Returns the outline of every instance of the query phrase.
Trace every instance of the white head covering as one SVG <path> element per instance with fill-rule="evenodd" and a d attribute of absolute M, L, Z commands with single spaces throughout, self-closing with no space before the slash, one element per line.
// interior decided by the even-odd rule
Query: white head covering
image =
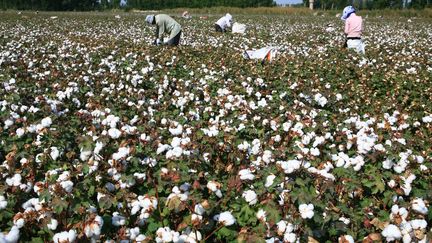
<path fill-rule="evenodd" d="M 152 24 L 154 20 L 154 17 L 156 16 L 152 15 L 147 15 L 145 20 L 148 24 Z"/>
<path fill-rule="evenodd" d="M 231 19 L 232 19 L 232 14 L 231 16 L 228 12 L 225 16 L 226 18 Z"/>
<path fill-rule="evenodd" d="M 350 6 L 348 6 L 344 8 L 343 11 L 341 18 L 341 19 L 345 21 L 351 13 L 354 13 L 355 11 L 354 7 Z"/>

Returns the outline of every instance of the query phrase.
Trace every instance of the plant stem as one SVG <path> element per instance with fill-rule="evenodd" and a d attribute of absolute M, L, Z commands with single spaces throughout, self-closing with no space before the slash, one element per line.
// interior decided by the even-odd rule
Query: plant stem
<path fill-rule="evenodd" d="M 204 242 L 211 236 L 224 226 L 222 223 L 221 225 L 208 235 L 207 235 L 203 241 Z"/>

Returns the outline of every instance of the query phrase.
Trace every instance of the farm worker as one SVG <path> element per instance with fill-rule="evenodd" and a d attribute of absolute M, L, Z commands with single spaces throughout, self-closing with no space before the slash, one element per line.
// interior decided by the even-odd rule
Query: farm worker
<path fill-rule="evenodd" d="M 345 21 L 345 29 L 344 31 L 346 35 L 346 45 L 349 49 L 353 49 L 357 52 L 360 53 L 365 54 L 365 47 L 363 42 L 361 38 L 363 30 L 364 30 L 362 17 L 355 14 L 356 10 L 352 6 L 348 6 L 346 7 L 345 7 L 342 14 L 341 19 Z"/>
<path fill-rule="evenodd" d="M 162 38 L 164 33 L 170 34 L 169 35 L 169 40 L 163 44 L 169 45 L 171 46 L 175 46 L 179 44 L 181 35 L 181 25 L 174 20 L 174 19 L 169 16 L 165 14 L 159 14 L 157 15 L 148 15 L 146 18 L 146 22 L 149 24 L 156 25 L 156 39 L 154 42 L 155 45 L 159 45 L 162 44 Z"/>
<path fill-rule="evenodd" d="M 226 32 L 228 27 L 229 28 L 230 28 L 232 24 L 232 17 L 228 12 L 227 14 L 219 19 L 215 24 L 215 28 L 216 32 Z"/>

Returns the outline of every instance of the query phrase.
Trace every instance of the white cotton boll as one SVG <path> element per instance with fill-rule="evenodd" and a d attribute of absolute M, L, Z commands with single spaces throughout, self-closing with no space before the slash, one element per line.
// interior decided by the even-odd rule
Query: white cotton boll
<path fill-rule="evenodd" d="M 416 230 L 419 229 L 426 229 L 427 225 L 427 221 L 423 219 L 419 220 L 421 219 L 414 219 L 416 220 L 411 220 L 410 222 L 412 229 Z"/>
<path fill-rule="evenodd" d="M 69 181 L 63 181 L 61 182 L 60 183 L 60 184 L 65 191 L 69 193 L 72 191 L 74 183 L 73 185 L 73 182 Z"/>
<path fill-rule="evenodd" d="M 341 221 L 345 224 L 348 225 L 350 223 L 350 219 L 349 218 L 341 217 L 340 216 L 339 221 Z"/>
<path fill-rule="evenodd" d="M 256 218 L 257 216 L 258 220 L 263 221 L 265 222 L 266 220 L 266 216 L 267 214 L 265 210 L 261 209 L 260 208 L 256 214 Z"/>
<path fill-rule="evenodd" d="M 387 158 L 384 162 L 383 160 L 383 168 L 386 169 L 390 169 L 392 168 L 394 164 L 392 160 L 388 159 Z"/>
<path fill-rule="evenodd" d="M 287 226 L 287 222 L 283 220 L 282 220 L 278 222 L 277 225 L 277 231 L 278 235 L 283 235 L 285 233 Z"/>
<path fill-rule="evenodd" d="M 131 240 L 135 240 L 140 233 L 140 231 L 139 227 L 134 227 L 136 228 L 132 228 L 127 230 L 128 232 L 128 234 Z M 128 240 L 127 242 L 129 242 Z"/>
<path fill-rule="evenodd" d="M 219 183 L 213 181 L 209 181 L 207 184 L 207 188 L 211 191 L 214 192 L 218 190 L 219 184 Z"/>
<path fill-rule="evenodd" d="M 178 136 L 178 135 L 182 134 L 183 130 L 183 126 L 180 124 L 178 124 L 177 127 L 173 128 L 169 128 L 169 132 L 174 136 Z"/>
<path fill-rule="evenodd" d="M 301 163 L 301 161 L 297 160 L 291 160 L 287 161 L 278 161 L 277 164 L 279 164 L 286 174 L 289 174 L 295 171 L 296 170 L 300 169 Z"/>
<path fill-rule="evenodd" d="M 314 205 L 312 204 L 301 204 L 299 207 L 299 211 L 301 215 L 301 217 L 305 219 L 308 218 L 312 218 L 314 214 Z"/>
<path fill-rule="evenodd" d="M 193 242 L 200 241 L 202 240 L 202 235 L 200 231 L 191 231 L 188 236 L 188 241 L 185 241 L 191 243 Z"/>
<path fill-rule="evenodd" d="M 51 118 L 49 117 L 47 117 L 43 119 L 42 118 L 41 123 L 42 127 L 46 128 L 50 126 L 51 126 L 52 122 Z"/>
<path fill-rule="evenodd" d="M 53 238 L 54 243 L 60 243 L 67 242 L 71 243 L 75 241 L 76 237 L 76 231 L 74 230 L 71 230 L 67 231 L 69 232 L 65 231 L 58 233 L 56 233 Z"/>
<path fill-rule="evenodd" d="M 432 115 L 430 115 L 423 117 L 422 120 L 424 123 L 432 123 Z"/>
<path fill-rule="evenodd" d="M 337 95 L 336 93 L 336 100 L 338 101 L 342 100 L 342 96 L 339 92 Z"/>
<path fill-rule="evenodd" d="M 92 238 L 99 238 L 103 224 L 104 223 L 102 217 L 101 217 L 98 215 L 97 215 L 92 222 L 89 223 L 85 226 L 84 231 L 87 237 Z"/>
<path fill-rule="evenodd" d="M 339 242 L 343 242 L 346 243 L 344 242 L 353 243 L 355 242 L 352 236 L 350 235 L 343 235 L 345 236 L 339 237 Z M 343 237 L 343 239 L 341 238 Z"/>
<path fill-rule="evenodd" d="M 58 159 L 60 153 L 57 147 L 52 147 L 50 148 L 51 150 L 50 155 L 53 160 L 57 160 L 57 157 Z"/>
<path fill-rule="evenodd" d="M 98 141 L 97 141 L 93 152 L 95 155 L 99 155 L 99 154 L 104 146 L 104 144 L 102 142 Z"/>
<path fill-rule="evenodd" d="M 257 203 L 257 194 L 252 190 L 249 190 L 245 191 L 242 195 L 245 200 L 250 204 L 248 205 L 253 205 Z"/>
<path fill-rule="evenodd" d="M 417 198 L 413 200 L 411 204 L 413 210 L 418 213 L 425 215 L 427 215 L 428 211 L 428 209 L 425 204 L 422 198 Z"/>
<path fill-rule="evenodd" d="M 5 126 L 4 124 L 4 129 L 7 129 L 14 124 L 13 120 L 9 119 L 8 119 L 5 121 L 4 122 Z"/>
<path fill-rule="evenodd" d="M 411 238 L 410 234 L 404 234 L 402 239 L 403 243 L 411 243 L 412 242 L 412 238 Z"/>
<path fill-rule="evenodd" d="M 18 137 L 22 137 L 24 135 L 25 131 L 23 128 L 19 128 L 16 130 L 16 134 Z"/>
<path fill-rule="evenodd" d="M 271 162 L 272 152 L 268 150 L 265 150 L 263 154 L 262 159 L 266 164 L 269 164 Z"/>
<path fill-rule="evenodd" d="M 121 131 L 116 128 L 111 128 L 108 130 L 108 134 L 111 138 L 116 139 L 120 137 L 121 135 Z"/>
<path fill-rule="evenodd" d="M 130 151 L 129 147 L 120 147 L 118 150 L 118 152 L 114 153 L 112 156 L 113 159 L 116 160 L 124 159 L 128 156 Z"/>
<path fill-rule="evenodd" d="M 293 122 L 289 121 L 282 124 L 282 126 L 284 131 L 287 132 L 289 131 L 292 125 L 292 123 Z"/>
<path fill-rule="evenodd" d="M 6 234 L 4 234 L 0 232 L 0 242 L 10 243 L 14 243 L 18 242 L 20 236 L 20 232 L 18 227 L 14 226 L 13 226 L 10 231 Z"/>
<path fill-rule="evenodd" d="M 310 151 L 311 155 L 315 156 L 319 156 L 320 154 L 320 152 L 318 148 L 314 148 L 310 149 Z"/>
<path fill-rule="evenodd" d="M 225 211 L 227 212 L 221 212 L 223 213 L 214 216 L 214 220 L 215 220 L 221 223 L 226 226 L 228 226 L 233 225 L 236 221 L 234 217 L 231 213 L 232 212 Z"/>
<path fill-rule="evenodd" d="M 200 215 L 193 213 L 191 216 L 191 221 L 194 222 L 199 222 L 201 221 L 203 217 Z"/>
<path fill-rule="evenodd" d="M 47 225 L 47 226 L 49 229 L 54 231 L 54 229 L 55 231 L 58 225 L 58 221 L 55 219 L 51 218 L 50 224 L 49 222 Z"/>
<path fill-rule="evenodd" d="M 296 242 L 297 237 L 295 233 L 288 233 L 288 232 L 284 234 L 284 242 L 287 242 L 292 243 Z"/>
<path fill-rule="evenodd" d="M 327 103 L 328 102 L 326 98 L 320 94 L 319 93 L 315 95 L 314 98 L 315 102 L 316 102 L 322 107 L 324 107 Z"/>
<path fill-rule="evenodd" d="M 157 149 L 156 154 L 159 154 L 164 152 L 170 148 L 171 148 L 171 146 L 166 144 L 159 144 Z"/>
<path fill-rule="evenodd" d="M 14 220 L 14 225 L 19 228 L 22 228 L 25 224 L 25 220 L 22 218 L 18 218 L 20 219 Z"/>
<path fill-rule="evenodd" d="M 390 188 L 394 188 L 396 186 L 396 182 L 392 179 L 393 180 L 390 180 L 387 184 Z"/>
<path fill-rule="evenodd" d="M 254 176 L 249 168 L 248 169 L 244 169 L 240 170 L 238 174 L 239 174 L 241 180 L 254 180 L 255 176 L 255 174 Z"/>
<path fill-rule="evenodd" d="M 141 234 L 139 234 L 135 239 L 136 242 L 144 242 L 147 238 L 145 235 Z"/>
<path fill-rule="evenodd" d="M 271 186 L 272 184 L 273 186 L 274 180 L 276 177 L 276 176 L 272 174 L 268 176 L 267 176 L 265 184 L 265 188 L 266 186 L 267 188 Z"/>
<path fill-rule="evenodd" d="M 21 185 L 21 182 L 22 178 L 20 174 L 16 174 L 11 178 L 6 178 L 6 184 L 10 186 L 14 186 L 16 187 Z"/>
<path fill-rule="evenodd" d="M 92 155 L 92 151 L 90 150 L 85 150 L 82 148 L 81 147 L 80 155 L 80 159 L 83 161 L 87 161 L 90 157 Z"/>
<path fill-rule="evenodd" d="M 8 203 L 4 196 L 1 195 L 0 198 L 0 210 L 4 209 L 6 208 Z"/>
<path fill-rule="evenodd" d="M 203 208 L 202 204 L 196 204 L 194 208 L 194 212 L 199 215 L 203 215 L 205 211 L 204 206 Z"/>
<path fill-rule="evenodd" d="M 125 225 L 126 221 L 126 218 L 125 217 L 120 215 L 118 212 L 114 212 L 113 215 L 112 220 L 112 224 L 115 226 L 120 226 Z"/>
<path fill-rule="evenodd" d="M 386 238 L 387 242 L 393 241 L 396 240 L 401 239 L 402 237 L 401 233 L 398 227 L 392 224 L 388 224 L 390 225 L 386 226 L 382 232 L 382 235 Z"/>

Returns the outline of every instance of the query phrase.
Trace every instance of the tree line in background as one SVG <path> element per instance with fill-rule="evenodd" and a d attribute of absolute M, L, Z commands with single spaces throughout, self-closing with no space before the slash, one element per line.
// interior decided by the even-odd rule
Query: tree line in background
<path fill-rule="evenodd" d="M 432 0 L 314 0 L 314 9 L 341 9 L 346 6 L 351 5 L 358 9 L 370 9 L 368 10 L 376 9 L 395 8 L 393 9 L 412 8 L 421 9 L 427 7 L 432 7 Z M 303 6 L 309 6 L 309 0 L 303 0 Z"/>
<path fill-rule="evenodd" d="M 0 0 L 0 9 L 32 10 L 65 11 L 77 10 L 75 11 L 101 10 L 121 8 L 132 9 L 141 9 L 145 10 L 152 9 L 162 9 L 186 7 L 197 8 L 221 6 L 238 7 L 267 7 L 276 5 L 273 0 Z M 432 0 L 314 0 L 314 8 L 319 9 L 341 9 L 348 5 L 352 5 L 360 9 L 406 8 L 424 8 L 432 5 Z M 303 0 L 304 6 L 309 6 L 309 0 Z"/>
<path fill-rule="evenodd" d="M 41 10 L 60 11 L 75 10 L 79 11 L 92 10 L 100 10 L 121 8 L 134 9 L 141 9 L 145 10 L 152 9 L 162 9 L 186 7 L 197 8 L 221 6 L 238 7 L 267 7 L 276 5 L 273 0 L 0 0 L 0 8 L 5 9 L 32 10 Z"/>

